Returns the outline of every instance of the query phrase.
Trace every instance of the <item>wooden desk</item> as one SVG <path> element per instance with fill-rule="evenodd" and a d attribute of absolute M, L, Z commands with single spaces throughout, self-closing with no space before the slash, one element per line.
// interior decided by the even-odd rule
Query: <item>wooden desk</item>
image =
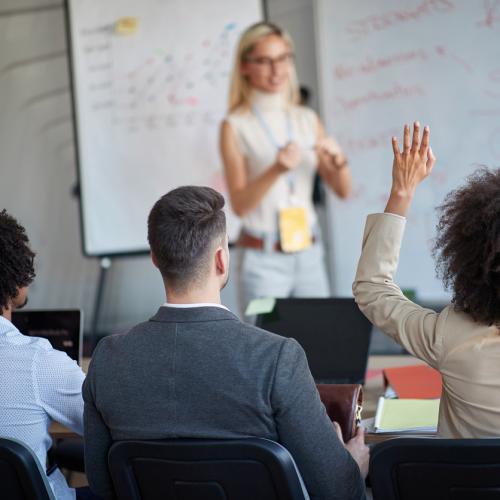
<path fill-rule="evenodd" d="M 383 395 L 385 389 L 384 388 L 382 369 L 388 367 L 406 366 L 416 364 L 425 364 L 424 362 L 410 355 L 375 355 L 369 357 L 367 376 L 363 390 L 364 396 L 362 418 L 365 419 L 375 416 L 376 408 L 379 397 Z M 400 434 L 383 434 L 367 433 L 365 437 L 366 444 L 373 444 L 403 436 Z M 425 437 L 429 438 L 436 437 L 436 434 L 418 434 L 417 437 Z M 415 435 L 407 435 L 404 437 L 415 437 Z M 369 373 L 374 370 L 376 373 Z"/>
<path fill-rule="evenodd" d="M 416 364 L 425 364 L 424 362 L 410 355 L 375 355 L 369 357 L 367 377 L 363 388 L 364 396 L 362 419 L 373 417 L 375 414 L 378 398 L 383 395 L 384 389 L 382 369 L 388 367 L 406 366 Z M 370 373 L 372 371 L 376 371 L 376 374 Z"/>
<path fill-rule="evenodd" d="M 91 359 L 92 358 L 86 357 L 82 359 L 82 369 L 86 374 L 88 371 L 88 369 Z"/>

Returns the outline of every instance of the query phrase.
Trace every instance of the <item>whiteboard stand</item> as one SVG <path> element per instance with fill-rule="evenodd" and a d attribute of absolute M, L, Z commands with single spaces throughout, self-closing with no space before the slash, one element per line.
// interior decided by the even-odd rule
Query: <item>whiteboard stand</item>
<path fill-rule="evenodd" d="M 112 262 L 111 258 L 107 257 L 102 257 L 99 262 L 99 273 L 94 305 L 91 326 L 90 334 L 90 338 L 94 341 L 96 340 L 98 323 L 100 315 L 103 296 L 104 289 L 106 281 L 106 278 L 111 267 Z"/>

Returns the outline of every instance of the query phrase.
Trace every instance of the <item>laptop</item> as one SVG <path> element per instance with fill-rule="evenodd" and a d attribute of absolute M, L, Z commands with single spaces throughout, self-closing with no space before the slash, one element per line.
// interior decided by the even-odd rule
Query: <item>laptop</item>
<path fill-rule="evenodd" d="M 364 383 L 372 328 L 372 324 L 360 311 L 354 300 L 350 298 L 329 298 L 321 299 L 291 298 L 287 299 L 276 299 L 275 307 L 270 313 L 257 315 L 256 325 L 271 332 L 296 339 L 303 348 L 307 356 L 310 369 L 316 383 Z"/>
<path fill-rule="evenodd" d="M 18 310 L 13 312 L 12 317 L 12 322 L 22 334 L 30 336 L 39 337 L 47 339 L 55 349 L 66 352 L 70 358 L 74 359 L 81 367 L 83 340 L 83 315 L 81 310 L 75 309 L 73 310 L 67 309 L 65 310 Z"/>

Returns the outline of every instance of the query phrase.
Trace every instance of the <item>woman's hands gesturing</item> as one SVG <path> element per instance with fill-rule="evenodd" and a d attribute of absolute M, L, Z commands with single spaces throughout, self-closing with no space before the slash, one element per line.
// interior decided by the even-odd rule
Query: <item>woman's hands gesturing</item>
<path fill-rule="evenodd" d="M 397 215 L 405 216 L 410 204 L 417 185 L 430 174 L 434 165 L 436 160 L 430 147 L 430 132 L 428 126 L 424 127 L 424 132 L 420 141 L 420 126 L 418 122 L 415 122 L 413 128 L 413 135 L 410 141 L 410 127 L 406 124 L 404 128 L 403 151 L 400 151 L 396 137 L 392 137 L 392 144 L 394 155 L 392 174 L 392 186 L 390 196 L 386 207 L 385 212 L 399 214 Z"/>
<path fill-rule="evenodd" d="M 276 164 L 281 172 L 287 172 L 295 169 L 299 164 L 302 158 L 302 153 L 300 148 L 296 142 L 290 142 L 279 150 L 276 159 Z"/>

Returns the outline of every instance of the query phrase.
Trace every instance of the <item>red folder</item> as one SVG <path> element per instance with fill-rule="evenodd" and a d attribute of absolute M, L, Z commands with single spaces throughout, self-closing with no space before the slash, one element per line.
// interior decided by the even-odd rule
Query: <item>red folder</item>
<path fill-rule="evenodd" d="M 394 390 L 399 398 L 420 399 L 431 399 L 440 398 L 442 386 L 441 374 L 436 370 L 426 365 L 412 365 L 407 366 L 387 368 L 383 370 L 384 380 L 385 386 L 390 385 Z"/>

